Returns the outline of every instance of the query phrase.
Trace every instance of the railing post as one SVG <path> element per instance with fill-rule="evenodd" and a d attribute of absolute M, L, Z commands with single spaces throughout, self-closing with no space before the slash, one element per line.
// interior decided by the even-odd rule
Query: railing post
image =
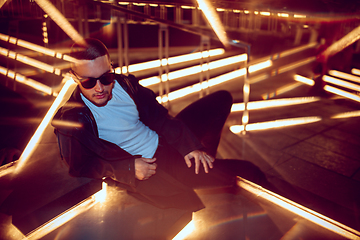
<path fill-rule="evenodd" d="M 168 95 L 170 90 L 169 87 L 169 83 L 168 79 L 169 69 L 168 61 L 169 53 L 169 34 L 167 25 L 161 24 L 159 26 L 158 42 L 158 46 L 159 52 L 158 52 L 160 64 L 159 71 L 159 78 L 160 82 L 159 87 L 159 95 L 162 100 L 160 101 L 163 102 L 163 98 L 165 95 L 166 99 L 165 105 L 169 106 Z M 164 72 L 165 69 L 165 76 L 166 80 L 164 84 L 164 82 L 162 76 Z M 165 67 L 163 64 L 163 56 L 165 59 Z M 165 41 L 163 41 L 163 38 L 165 38 Z M 165 51 L 164 49 L 165 46 Z"/>
<path fill-rule="evenodd" d="M 209 52 L 210 48 L 210 38 L 206 36 L 201 36 L 200 51 L 201 54 L 202 52 L 202 55 L 200 59 L 200 65 L 201 67 L 200 76 L 199 82 L 201 86 L 201 91 L 199 92 L 199 96 L 201 99 L 205 95 L 209 94 L 209 89 L 207 85 L 209 78 L 209 64 L 210 58 L 209 53 L 208 56 L 207 56 L 205 61 L 204 60 L 203 51 L 204 53 L 206 51 L 208 54 Z M 204 74 L 204 68 L 206 68 L 206 76 L 205 74 L 206 82 L 206 90 L 204 95 Z M 206 48 L 206 50 L 204 51 L 204 48 Z M 205 64 L 206 66 L 206 67 L 204 66 Z M 206 61 L 206 63 L 203 62 L 205 62 Z"/>
<path fill-rule="evenodd" d="M 244 128 L 244 129 L 242 132 L 243 135 L 247 134 L 246 133 L 246 128 L 249 121 L 248 103 L 249 101 L 250 89 L 249 72 L 249 68 L 250 50 L 250 46 L 248 46 L 246 47 L 247 53 L 247 59 L 245 69 L 246 67 L 246 72 L 244 80 L 243 93 L 244 109 L 242 119 L 242 124 Z"/>

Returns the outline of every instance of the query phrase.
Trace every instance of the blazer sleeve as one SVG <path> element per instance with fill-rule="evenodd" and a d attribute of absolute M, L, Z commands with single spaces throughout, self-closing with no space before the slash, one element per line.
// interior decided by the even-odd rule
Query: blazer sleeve
<path fill-rule="evenodd" d="M 200 149 L 203 147 L 200 142 L 197 138 L 185 124 L 180 120 L 173 117 L 168 114 L 168 110 L 164 107 L 156 100 L 156 96 L 154 92 L 147 88 L 141 86 L 133 75 L 128 75 L 131 79 L 132 84 L 136 85 L 136 93 L 134 98 L 139 112 L 140 120 L 146 125 L 156 132 L 162 137 L 171 145 L 183 156 L 187 155 L 191 151 Z"/>
<path fill-rule="evenodd" d="M 69 122 L 76 122 L 77 126 L 69 127 L 62 126 L 61 121 L 65 121 L 63 118 L 55 123 L 53 123 L 58 140 L 61 155 L 69 167 L 69 171 L 70 175 L 78 177 L 86 177 L 100 179 L 105 177 L 109 177 L 119 182 L 135 187 L 135 172 L 134 159 L 139 156 L 133 156 L 113 143 L 101 139 L 94 135 L 94 134 L 81 124 L 84 120 L 84 115 L 74 114 L 64 119 Z"/>

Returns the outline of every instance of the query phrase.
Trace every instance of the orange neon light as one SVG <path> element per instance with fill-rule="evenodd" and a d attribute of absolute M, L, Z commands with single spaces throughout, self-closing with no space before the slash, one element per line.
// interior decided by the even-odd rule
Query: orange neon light
<path fill-rule="evenodd" d="M 358 69 L 353 68 L 351 71 L 352 74 L 356 75 L 360 75 L 360 70 Z"/>
<path fill-rule="evenodd" d="M 346 73 L 335 70 L 330 70 L 329 73 L 330 75 L 341 78 L 355 82 L 360 83 L 360 77 L 356 76 L 355 76 L 351 74 Z"/>
<path fill-rule="evenodd" d="M 303 206 L 277 194 L 265 189 L 260 186 L 245 179 L 238 177 L 237 185 L 242 188 L 260 198 L 264 199 L 305 219 L 315 224 L 331 231 L 347 239 L 360 239 L 360 232 L 353 229 L 330 218 L 323 215 Z"/>
<path fill-rule="evenodd" d="M 257 123 L 250 123 L 246 125 L 246 130 L 248 131 L 263 130 L 277 128 L 291 126 L 305 124 L 316 122 L 321 120 L 321 117 L 302 117 L 298 118 L 294 118 L 277 120 L 265 122 Z M 230 128 L 231 132 L 235 133 L 233 134 L 238 134 L 244 131 L 244 125 L 232 125 Z"/>
<path fill-rule="evenodd" d="M 64 103 L 70 96 L 74 90 L 77 85 L 77 84 L 73 79 L 69 79 L 65 84 L 61 90 L 59 94 L 54 101 L 52 105 L 48 111 L 28 143 L 21 155 L 18 161 L 18 163 L 15 170 L 16 173 L 19 172 L 30 157 L 34 151 L 42 136 L 46 128 L 52 119 L 56 112 Z"/>
<path fill-rule="evenodd" d="M 61 13 L 50 1 L 44 0 L 35 0 L 35 1 L 43 11 L 47 13 L 52 20 L 67 34 L 74 42 L 83 42 L 83 38 L 75 29 L 69 22 Z"/>
<path fill-rule="evenodd" d="M 250 110 L 266 109 L 274 107 L 292 106 L 295 105 L 309 103 L 317 101 L 321 100 L 320 99 L 319 97 L 300 97 L 298 98 L 291 98 L 277 99 L 262 101 L 253 101 L 248 103 L 247 109 Z M 245 111 L 244 110 L 245 108 L 244 103 L 235 103 L 232 105 L 231 112 Z"/>
<path fill-rule="evenodd" d="M 346 98 L 348 98 L 355 101 L 360 102 L 360 96 L 355 94 L 350 93 L 340 89 L 330 86 L 326 85 L 325 87 L 324 85 L 324 90 L 325 90 L 332 93 L 342 96 Z"/>
<path fill-rule="evenodd" d="M 350 83 L 346 81 L 341 80 L 336 78 L 325 75 L 324 75 L 322 79 L 326 82 L 328 83 L 332 83 L 332 84 L 344 87 L 352 90 L 359 91 L 360 91 L 360 86 L 356 84 Z"/>
<path fill-rule="evenodd" d="M 226 34 L 226 32 L 219 17 L 214 8 L 211 4 L 211 2 L 207 0 L 197 0 L 200 9 L 201 9 L 210 25 L 224 46 L 228 46 L 228 40 Z"/>

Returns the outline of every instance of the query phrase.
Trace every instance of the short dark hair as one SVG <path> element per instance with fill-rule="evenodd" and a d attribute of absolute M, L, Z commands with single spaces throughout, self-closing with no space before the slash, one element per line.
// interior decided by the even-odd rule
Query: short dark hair
<path fill-rule="evenodd" d="M 85 38 L 83 43 L 74 43 L 71 48 L 71 51 L 70 56 L 75 58 L 79 60 L 93 60 L 99 57 L 106 55 L 107 55 L 110 60 L 110 57 L 108 51 L 106 47 L 100 40 L 92 38 L 87 38 L 86 40 Z"/>

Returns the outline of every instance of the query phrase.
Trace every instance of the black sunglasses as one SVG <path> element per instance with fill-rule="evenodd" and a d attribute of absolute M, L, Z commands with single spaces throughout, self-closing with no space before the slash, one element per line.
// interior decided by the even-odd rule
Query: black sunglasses
<path fill-rule="evenodd" d="M 98 78 L 91 78 L 93 77 L 85 78 L 79 78 L 77 74 L 74 71 L 70 70 L 70 73 L 74 75 L 79 81 L 83 88 L 87 89 L 91 89 L 92 88 L 96 85 L 98 79 L 103 85 L 108 85 L 112 83 L 114 81 L 115 77 L 115 73 L 111 72 L 110 71 L 105 73 Z"/>

